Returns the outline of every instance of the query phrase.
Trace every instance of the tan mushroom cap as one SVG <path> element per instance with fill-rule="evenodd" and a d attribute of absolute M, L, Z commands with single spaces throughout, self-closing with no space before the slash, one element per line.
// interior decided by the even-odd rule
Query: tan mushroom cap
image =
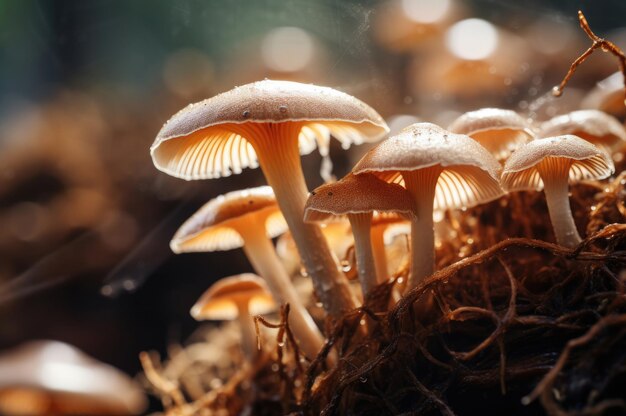
<path fill-rule="evenodd" d="M 369 173 L 358 175 L 349 174 L 338 182 L 323 185 L 312 191 L 306 203 L 304 217 L 306 222 L 321 222 L 331 220 L 335 217 L 344 215 L 374 212 L 401 212 L 409 216 L 414 210 L 414 203 L 409 193 L 398 184 L 390 184 Z"/>
<path fill-rule="evenodd" d="M 179 228 L 170 243 L 171 248 L 175 253 L 190 252 L 201 252 L 222 251 L 243 247 L 243 240 L 233 225 L 247 220 L 247 216 L 254 214 L 266 214 L 265 227 L 268 238 L 273 238 L 287 231 L 287 225 L 277 204 L 271 187 L 266 186 L 235 191 L 220 196 L 210 201 L 201 208 Z"/>
<path fill-rule="evenodd" d="M 524 143 L 528 142 L 534 135 L 530 125 L 526 119 L 514 111 L 510 110 L 494 108 L 485 108 L 465 113 L 458 118 L 449 126 L 448 130 L 454 133 L 468 135 L 477 141 L 497 158 L 505 158 L 511 152 Z"/>
<path fill-rule="evenodd" d="M 251 273 L 245 273 L 243 274 L 227 277 L 220 280 L 215 283 L 203 294 L 191 309 L 191 315 L 197 320 L 235 320 L 239 314 L 238 304 L 242 302 L 248 302 L 248 308 L 250 315 L 255 315 L 269 313 L 276 309 L 276 304 L 270 293 L 265 281 L 260 277 Z"/>
<path fill-rule="evenodd" d="M 170 175 L 188 180 L 218 178 L 240 173 L 243 168 L 258 166 L 256 153 L 247 139 L 229 129 L 229 125 L 248 123 L 278 123 L 295 122 L 302 123 L 299 140 L 301 154 L 308 154 L 318 145 L 326 147 L 331 133 L 346 149 L 352 144 L 379 140 L 388 131 L 384 121 L 377 112 L 361 101 L 349 95 L 330 88 L 287 81 L 265 80 L 241 86 L 198 103 L 192 104 L 177 113 L 163 126 L 151 148 L 151 154 L 156 167 Z"/>
<path fill-rule="evenodd" d="M 543 123 L 540 128 L 540 137 L 549 137 L 567 134 L 572 134 L 580 137 L 596 145 L 609 149 L 626 144 L 626 131 L 620 122 L 614 117 L 604 112 L 596 110 L 580 110 L 555 117 Z"/>
<path fill-rule="evenodd" d="M 584 98 L 581 103 L 580 107 L 586 109 L 597 109 L 622 118 L 626 113 L 623 74 L 619 70 L 598 83 Z"/>
<path fill-rule="evenodd" d="M 142 389 L 130 377 L 113 367 L 97 361 L 71 345 L 57 341 L 32 341 L 5 352 L 0 357 L 0 392 L 17 393 L 33 399 L 46 398 L 46 406 L 55 407 L 57 411 L 67 411 L 71 414 L 89 415 L 94 414 L 142 414 L 148 404 Z M 37 414 L 48 413 L 51 409 L 47 408 Z M 3 400 L 9 397 L 1 394 Z M 0 403 L 0 409 L 6 410 Z M 33 414 L 27 412 L 18 414 Z"/>
<path fill-rule="evenodd" d="M 490 153 L 474 140 L 465 135 L 451 133 L 436 125 L 429 123 L 418 123 L 408 127 L 398 134 L 380 143 L 363 157 L 353 169 L 353 173 L 358 174 L 370 172 L 389 182 L 402 183 L 401 172 L 418 170 L 439 165 L 443 168 L 438 180 L 435 193 L 434 210 L 441 210 L 468 207 L 493 200 L 503 194 L 498 182 L 501 167 Z"/>
<path fill-rule="evenodd" d="M 561 136 L 539 139 L 528 143 L 514 152 L 505 164 L 501 180 L 503 187 L 509 191 L 522 190 L 539 190 L 543 188 L 543 182 L 536 167 L 540 162 L 547 158 L 560 158 L 572 160 L 569 172 L 569 181 L 575 181 L 597 179 L 602 179 L 611 175 L 614 170 L 613 162 L 607 154 L 592 144 L 576 136 L 570 135 Z"/>

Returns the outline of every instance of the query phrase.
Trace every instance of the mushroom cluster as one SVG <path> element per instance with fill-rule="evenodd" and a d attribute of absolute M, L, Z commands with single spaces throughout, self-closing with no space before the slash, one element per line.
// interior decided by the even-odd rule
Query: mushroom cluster
<path fill-rule="evenodd" d="M 240 173 L 243 168 L 260 166 L 269 186 L 227 193 L 207 203 L 180 228 L 170 244 L 174 252 L 227 250 L 242 247 L 258 276 L 249 274 L 228 278 L 214 284 L 191 311 L 196 319 L 237 319 L 241 327 L 243 352 L 251 362 L 257 358 L 251 315 L 270 312 L 273 304 L 290 304 L 289 324 L 300 349 L 312 361 L 324 346 L 323 324 L 311 310 L 312 302 L 296 289 L 294 267 L 286 269 L 270 239 L 285 233 L 281 257 L 290 257 L 286 242 L 294 242 L 306 278 L 311 279 L 314 295 L 323 308 L 323 317 L 335 323 L 360 306 L 367 309 L 369 296 L 381 285 L 395 285 L 394 291 L 405 294 L 421 285 L 436 271 L 437 228 L 434 219 L 498 199 L 509 192 L 524 190 L 543 190 L 557 244 L 569 249 L 576 248 L 582 240 L 569 205 L 569 186 L 579 181 L 606 178 L 615 172 L 610 152 L 620 152 L 626 139 L 624 127 L 610 116 L 597 110 L 575 111 L 538 124 L 511 110 L 490 108 L 464 113 L 446 129 L 431 123 L 418 122 L 374 145 L 344 178 L 308 191 L 299 156 L 317 149 L 326 156 L 331 136 L 347 148 L 352 144 L 381 141 L 389 129 L 378 113 L 358 99 L 332 89 L 290 82 L 266 80 L 243 86 L 183 109 L 164 125 L 150 151 L 157 169 L 186 180 L 217 178 Z M 401 224 L 409 243 L 405 255 L 409 270 L 407 284 L 403 287 L 387 256 L 398 256 L 384 236 L 391 224 Z M 342 256 L 346 246 L 321 229 L 339 223 L 343 241 L 349 223 L 359 285 L 348 281 Z M 378 305 L 373 314 L 383 314 L 387 311 Z"/>

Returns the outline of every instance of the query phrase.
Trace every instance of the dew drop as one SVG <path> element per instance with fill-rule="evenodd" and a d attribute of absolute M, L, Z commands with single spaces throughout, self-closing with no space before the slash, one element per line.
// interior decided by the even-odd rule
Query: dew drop
<path fill-rule="evenodd" d="M 359 381 L 362 383 L 366 383 L 367 381 L 367 377 L 361 376 L 360 378 L 359 376 Z"/>
<path fill-rule="evenodd" d="M 248 110 L 244 110 L 242 114 L 242 115 L 244 118 L 248 118 L 250 115 L 250 111 Z"/>
<path fill-rule="evenodd" d="M 562 92 L 558 86 L 556 86 L 552 88 L 552 95 L 556 97 L 560 97 L 562 94 Z"/>
<path fill-rule="evenodd" d="M 279 107 L 279 111 L 282 113 L 286 113 L 288 109 L 286 105 L 282 105 L 280 106 Z"/>

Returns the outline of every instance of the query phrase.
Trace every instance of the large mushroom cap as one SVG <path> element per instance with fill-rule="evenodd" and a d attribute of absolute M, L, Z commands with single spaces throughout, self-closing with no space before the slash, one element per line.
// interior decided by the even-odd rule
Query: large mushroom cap
<path fill-rule="evenodd" d="M 528 121 L 517 113 L 511 110 L 492 108 L 485 108 L 479 110 L 468 112 L 462 115 L 451 124 L 448 129 L 453 133 L 462 134 L 472 137 L 493 154 L 496 158 L 501 159 L 505 158 L 518 147 L 534 137 L 531 126 Z"/>
<path fill-rule="evenodd" d="M 0 357 L 0 392 L 20 392 L 25 396 L 35 397 L 35 393 L 47 395 L 46 404 L 65 414 L 140 414 L 146 409 L 147 401 L 140 387 L 129 377 L 113 367 L 99 362 L 72 346 L 58 341 L 33 341 L 3 353 Z M 48 414 L 51 409 L 40 409 L 42 413 Z M 6 411 L 0 402 L 0 413 Z M 0 401 L 6 399 L 5 395 L 1 394 Z"/>
<path fill-rule="evenodd" d="M 240 222 L 252 214 L 266 214 L 265 227 L 268 238 L 273 238 L 287 231 L 287 225 L 278 207 L 271 187 L 266 186 L 226 193 L 210 201 L 201 208 L 181 226 L 174 236 L 170 243 L 171 248 L 175 253 L 190 252 L 207 252 L 228 250 L 243 247 L 243 239 L 232 225 L 236 222 Z"/>
<path fill-rule="evenodd" d="M 337 182 L 323 185 L 311 192 L 305 207 L 305 222 L 326 221 L 335 216 L 373 212 L 401 212 L 409 216 L 414 210 L 414 203 L 409 193 L 399 185 L 385 182 L 372 174 L 367 173 L 359 175 L 350 174 Z"/>
<path fill-rule="evenodd" d="M 310 153 L 317 145 L 327 146 L 330 134 L 337 138 L 345 149 L 352 144 L 379 140 L 388 131 L 385 123 L 378 113 L 361 101 L 349 95 L 330 88 L 287 81 L 265 80 L 244 85 L 201 102 L 189 105 L 171 118 L 162 128 L 151 148 L 151 154 L 156 167 L 173 176 L 189 180 L 224 177 L 248 167 L 257 167 L 257 159 L 254 149 L 247 139 L 229 129 L 229 125 L 248 123 L 278 123 L 295 122 L 302 123 L 299 139 L 301 155 Z"/>
<path fill-rule="evenodd" d="M 570 135 L 559 136 L 535 140 L 526 144 L 513 153 L 504 166 L 501 181 L 504 188 L 510 191 L 534 189 L 539 190 L 543 188 L 543 182 L 536 166 L 546 158 L 558 158 L 571 160 L 571 166 L 569 170 L 569 180 L 574 181 L 606 178 L 612 174 L 614 170 L 613 162 L 607 154 L 590 143 L 576 136 Z"/>
<path fill-rule="evenodd" d="M 626 143 L 626 131 L 619 121 L 614 117 L 601 111 L 595 110 L 580 110 L 552 118 L 541 125 L 539 135 L 542 137 L 551 137 L 559 135 L 570 134 L 578 136 L 596 145 L 608 149 L 613 149 L 621 146 Z"/>
<path fill-rule="evenodd" d="M 215 283 L 205 292 L 191 309 L 191 315 L 197 320 L 235 320 L 239 313 L 238 304 L 241 302 L 247 302 L 250 315 L 264 314 L 272 311 L 276 309 L 276 305 L 263 279 L 256 275 L 248 273 L 223 278 Z"/>
<path fill-rule="evenodd" d="M 502 193 L 498 180 L 501 167 L 491 154 L 474 140 L 467 136 L 449 132 L 436 125 L 429 123 L 418 123 L 408 127 L 398 134 L 382 142 L 369 151 L 357 164 L 353 169 L 353 173 L 358 174 L 370 172 L 389 182 L 401 183 L 401 172 L 406 171 L 413 171 L 439 165 L 442 169 L 435 192 L 434 210 L 440 210 L 469 207 L 498 198 Z"/>

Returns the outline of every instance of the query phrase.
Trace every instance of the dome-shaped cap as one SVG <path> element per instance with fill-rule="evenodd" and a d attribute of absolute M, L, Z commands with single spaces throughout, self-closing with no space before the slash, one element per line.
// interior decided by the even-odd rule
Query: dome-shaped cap
<path fill-rule="evenodd" d="M 449 132 L 431 123 L 418 123 L 408 127 L 398 134 L 380 143 L 370 150 L 357 164 L 353 169 L 353 173 L 358 174 L 369 172 L 389 182 L 402 182 L 401 171 L 414 171 L 439 165 L 442 169 L 436 188 L 434 206 L 435 210 L 469 207 L 498 198 L 503 193 L 498 183 L 501 167 L 491 154 L 474 140 L 467 136 Z"/>
<path fill-rule="evenodd" d="M 596 145 L 606 149 L 611 149 L 623 146 L 626 142 L 626 131 L 622 125 L 616 118 L 598 110 L 580 110 L 555 117 L 543 123 L 540 128 L 540 137 L 551 137 L 559 135 L 570 134 L 578 136 Z"/>
<path fill-rule="evenodd" d="M 390 184 L 369 173 L 357 175 L 350 174 L 337 182 L 323 185 L 312 191 L 305 206 L 305 222 L 326 221 L 336 216 L 373 212 L 401 212 L 409 216 L 414 210 L 414 203 L 409 193 L 402 187 L 396 184 Z"/>
<path fill-rule="evenodd" d="M 201 208 L 179 228 L 170 243 L 170 247 L 175 253 L 190 252 L 207 252 L 236 249 L 243 246 L 243 240 L 236 229 L 237 225 L 246 227 L 247 215 L 256 214 L 266 214 L 265 227 L 268 238 L 273 238 L 287 231 L 287 225 L 277 204 L 271 187 L 265 186 L 226 193 L 210 201 Z"/>
<path fill-rule="evenodd" d="M 535 140 L 526 144 L 514 152 L 505 164 L 501 180 L 503 188 L 511 191 L 533 189 L 539 190 L 543 188 L 543 183 L 536 166 L 546 158 L 558 158 L 571 160 L 571 165 L 569 171 L 569 180 L 574 181 L 606 178 L 612 174 L 614 170 L 613 162 L 607 154 L 592 144 L 576 136 L 570 135 L 559 136 Z"/>
<path fill-rule="evenodd" d="M 9 351 L 3 352 L 0 357 L 0 390 L 21 389 L 45 392 L 49 394 L 50 405 L 60 409 L 70 409 L 75 414 L 141 414 L 147 406 L 147 400 L 141 388 L 130 377 L 113 367 L 97 361 L 71 345 L 62 342 L 61 341 L 31 341 Z"/>
<path fill-rule="evenodd" d="M 341 142 L 344 148 L 357 144 L 379 140 L 388 130 L 384 121 L 377 112 L 361 101 L 349 95 L 330 88 L 287 81 L 265 80 L 241 86 L 185 108 L 175 115 L 163 126 L 151 148 L 153 162 L 157 168 L 171 175 L 185 179 L 207 179 L 228 176 L 233 173 L 240 173 L 244 167 L 257 167 L 256 153 L 252 146 L 239 130 L 233 132 L 232 125 L 295 122 L 302 123 L 299 138 L 301 154 L 309 153 L 315 148 L 316 142 L 326 147 L 330 133 Z"/>
<path fill-rule="evenodd" d="M 448 128 L 452 133 L 463 134 L 471 137 L 477 141 L 497 158 L 502 159 L 506 158 L 511 152 L 524 143 L 528 142 L 534 136 L 531 126 L 528 121 L 517 113 L 511 110 L 492 108 L 485 108 L 465 113 L 455 120 Z"/>
<path fill-rule="evenodd" d="M 271 312 L 276 309 L 276 304 L 271 295 L 263 279 L 255 274 L 247 273 L 224 278 L 213 284 L 199 299 L 192 308 L 190 314 L 197 320 L 234 320 L 239 314 L 238 304 L 242 302 L 247 302 L 249 313 L 253 315 L 263 314 Z"/>

